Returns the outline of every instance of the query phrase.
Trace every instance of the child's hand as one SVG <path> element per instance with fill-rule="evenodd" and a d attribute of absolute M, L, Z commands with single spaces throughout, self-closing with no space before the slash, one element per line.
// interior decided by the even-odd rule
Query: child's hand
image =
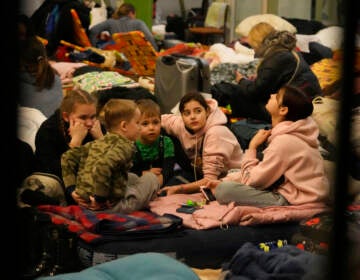
<path fill-rule="evenodd" d="M 94 196 L 90 196 L 90 202 L 87 207 L 87 208 L 91 210 L 96 211 L 102 210 L 107 208 L 107 204 L 105 203 L 100 203 L 96 201 Z"/>
<path fill-rule="evenodd" d="M 156 175 L 161 175 L 162 173 L 162 168 L 150 168 L 152 169 L 148 170 Z"/>
<path fill-rule="evenodd" d="M 99 120 L 95 120 L 94 124 L 89 131 L 89 132 L 95 140 L 96 139 L 97 139 L 103 136 L 103 134 L 101 128 L 100 122 Z"/>
<path fill-rule="evenodd" d="M 206 187 L 211 188 L 209 189 L 214 190 L 221 181 L 219 180 L 211 180 L 213 181 L 209 181 L 206 183 Z"/>
<path fill-rule="evenodd" d="M 181 189 L 179 185 L 178 187 L 177 185 L 175 186 L 171 186 L 165 187 L 159 190 L 158 194 L 159 194 L 164 191 L 165 191 L 167 195 L 173 195 L 171 194 L 181 193 L 180 190 Z"/>
<path fill-rule="evenodd" d="M 271 134 L 271 130 L 260 129 L 253 137 L 250 142 L 249 145 L 249 149 L 255 149 L 265 142 Z"/>
<path fill-rule="evenodd" d="M 89 202 L 79 196 L 74 190 L 71 194 L 72 197 L 76 203 L 80 206 L 85 207 L 87 208 L 89 203 L 87 203 Z"/>
<path fill-rule="evenodd" d="M 83 140 L 86 136 L 88 132 L 88 129 L 83 122 L 75 119 L 70 119 L 69 123 L 69 127 L 68 131 L 70 136 L 71 136 L 71 143 L 70 141 L 71 147 L 80 146 Z"/>
<path fill-rule="evenodd" d="M 235 71 L 235 79 L 238 84 L 240 81 L 240 80 L 245 78 L 244 75 L 242 75 L 239 71 Z"/>
<path fill-rule="evenodd" d="M 257 75 L 255 74 L 248 76 L 248 79 L 254 81 L 257 77 Z"/>

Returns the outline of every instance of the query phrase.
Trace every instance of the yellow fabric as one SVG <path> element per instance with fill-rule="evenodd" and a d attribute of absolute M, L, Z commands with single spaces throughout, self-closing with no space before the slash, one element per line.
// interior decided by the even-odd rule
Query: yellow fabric
<path fill-rule="evenodd" d="M 221 268 L 217 269 L 204 269 L 192 268 L 194 267 L 190 268 L 195 272 L 200 279 L 201 280 L 217 280 L 221 279 L 219 278 L 221 274 L 222 271 Z"/>
<path fill-rule="evenodd" d="M 319 83 L 324 95 L 328 95 L 333 93 L 337 85 L 341 81 L 342 65 L 342 60 L 335 60 L 331 58 L 325 58 L 313 63 L 310 67 L 311 69 L 317 77 L 319 81 Z"/>
<path fill-rule="evenodd" d="M 141 31 L 129 31 L 131 32 L 117 33 L 113 33 L 112 37 L 116 44 L 115 44 L 114 48 L 120 52 L 124 54 L 129 61 L 134 71 L 140 76 L 151 76 L 155 74 L 155 67 L 156 63 L 157 53 L 152 46 L 149 41 L 147 41 L 144 35 Z"/>
<path fill-rule="evenodd" d="M 204 23 L 205 27 L 213 27 L 220 28 L 224 27 L 225 13 L 226 13 L 227 3 L 217 2 L 213 2 L 210 6 L 207 13 Z"/>

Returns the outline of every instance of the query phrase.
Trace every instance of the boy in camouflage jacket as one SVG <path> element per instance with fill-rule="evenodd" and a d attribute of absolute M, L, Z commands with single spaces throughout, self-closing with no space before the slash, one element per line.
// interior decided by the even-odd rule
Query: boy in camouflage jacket
<path fill-rule="evenodd" d="M 107 132 L 105 136 L 92 142 L 79 147 L 72 148 L 64 153 L 61 160 L 62 169 L 62 173 L 67 195 L 71 197 L 76 203 L 91 210 L 108 210 L 112 212 L 128 213 L 146 208 L 151 199 L 155 197 L 155 195 L 159 188 L 159 182 L 156 176 L 152 173 L 147 173 L 140 177 L 134 174 L 129 172 L 132 165 L 132 161 L 135 151 L 134 142 L 138 136 L 139 132 L 139 127 L 140 111 L 134 101 L 121 99 L 111 99 L 105 105 L 100 115 L 104 122 Z"/>

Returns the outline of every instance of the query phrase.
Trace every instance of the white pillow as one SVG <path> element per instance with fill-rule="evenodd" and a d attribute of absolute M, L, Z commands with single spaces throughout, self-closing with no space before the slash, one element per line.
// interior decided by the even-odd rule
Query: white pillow
<path fill-rule="evenodd" d="M 35 137 L 38 130 L 43 121 L 47 119 L 45 115 L 39 110 L 35 108 L 20 106 L 18 106 L 18 129 L 17 131 L 19 139 L 29 144 L 34 152 L 36 148 L 35 143 Z"/>
<path fill-rule="evenodd" d="M 298 32 L 297 31 L 296 27 L 294 26 L 290 23 L 279 16 L 272 14 L 257 14 L 259 15 L 254 15 L 247 17 L 240 22 L 237 26 L 235 30 L 236 33 L 242 37 L 244 37 L 248 36 L 249 32 L 253 26 L 261 22 L 265 22 L 272 25 L 276 30 L 281 31 L 288 31 L 294 33 Z"/>
<path fill-rule="evenodd" d="M 322 44 L 330 48 L 334 51 L 334 50 L 338 50 L 342 48 L 343 42 L 344 31 L 342 27 L 338 26 L 329 26 L 331 27 L 324 28 L 320 30 L 315 34 L 319 39 L 321 44 Z"/>
<path fill-rule="evenodd" d="M 104 0 L 101 0 L 101 6 L 99 7 L 92 7 L 90 13 L 90 22 L 89 29 L 93 27 L 93 26 L 106 20 L 107 20 L 107 8 L 105 3 Z"/>

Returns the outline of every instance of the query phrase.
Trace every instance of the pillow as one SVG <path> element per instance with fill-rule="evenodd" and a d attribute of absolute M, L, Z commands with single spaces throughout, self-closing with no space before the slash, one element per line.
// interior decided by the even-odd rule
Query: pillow
<path fill-rule="evenodd" d="M 319 39 L 321 44 L 325 45 L 333 50 L 338 50 L 342 48 L 344 32 L 343 28 L 339 26 L 331 26 L 326 28 L 322 29 L 316 33 L 316 35 Z"/>
<path fill-rule="evenodd" d="M 276 30 L 283 31 L 285 30 L 294 33 L 298 32 L 297 31 L 296 27 L 294 26 L 290 23 L 279 16 L 272 14 L 257 14 L 259 15 L 254 15 L 247 17 L 240 22 L 237 26 L 235 30 L 235 31 L 238 35 L 246 37 L 253 26 L 261 22 L 265 22 L 272 25 Z"/>

